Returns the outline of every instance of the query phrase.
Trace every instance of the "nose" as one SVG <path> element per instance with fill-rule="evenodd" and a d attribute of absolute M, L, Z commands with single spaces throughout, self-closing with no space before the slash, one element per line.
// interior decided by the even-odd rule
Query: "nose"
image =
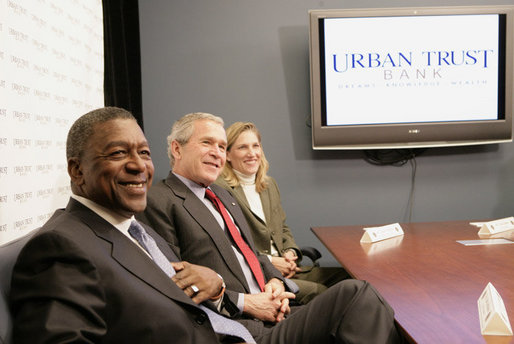
<path fill-rule="evenodd" d="M 126 169 L 131 172 L 136 173 L 140 173 L 145 171 L 146 167 L 146 160 L 142 158 L 139 154 L 131 154 L 129 159 L 126 165 Z"/>
<path fill-rule="evenodd" d="M 225 153 L 224 149 L 217 145 L 213 145 L 211 149 L 211 153 L 214 157 L 219 158 L 223 157 L 225 154 Z"/>

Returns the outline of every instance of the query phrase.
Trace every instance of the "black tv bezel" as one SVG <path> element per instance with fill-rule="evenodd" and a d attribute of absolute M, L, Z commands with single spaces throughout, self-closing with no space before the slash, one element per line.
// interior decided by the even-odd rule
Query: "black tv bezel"
<path fill-rule="evenodd" d="M 312 149 L 362 149 L 407 148 L 486 144 L 512 141 L 512 114 L 513 108 L 512 83 L 513 75 L 512 70 L 514 26 L 513 24 L 514 6 L 462 6 L 450 7 L 425 7 L 339 10 L 313 10 L 309 12 L 310 20 L 310 35 L 311 99 Z M 466 15 L 469 14 L 500 14 L 499 56 L 498 97 L 498 108 L 499 118 L 495 120 L 443 122 L 405 123 L 370 124 L 337 126 L 326 124 L 326 106 L 325 93 L 323 21 L 327 18 L 381 17 L 443 15 Z"/>

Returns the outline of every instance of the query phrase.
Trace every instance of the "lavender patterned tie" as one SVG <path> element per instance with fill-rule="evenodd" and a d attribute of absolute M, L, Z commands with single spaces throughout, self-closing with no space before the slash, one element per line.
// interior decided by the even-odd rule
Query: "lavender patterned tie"
<path fill-rule="evenodd" d="M 161 251 L 157 246 L 155 241 L 144 229 L 136 220 L 132 221 L 128 231 L 131 236 L 135 238 L 138 243 L 148 252 L 154 261 L 170 278 L 174 276 L 176 272 L 171 264 Z M 215 332 L 221 334 L 229 335 L 241 338 L 248 343 L 255 343 L 255 340 L 244 326 L 237 322 L 222 316 L 202 305 L 198 305 L 207 315 Z"/>

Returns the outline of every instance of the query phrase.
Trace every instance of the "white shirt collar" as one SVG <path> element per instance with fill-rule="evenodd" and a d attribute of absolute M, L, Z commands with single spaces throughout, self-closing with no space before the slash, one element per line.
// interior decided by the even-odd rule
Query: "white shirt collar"
<path fill-rule="evenodd" d="M 176 176 L 202 201 L 205 197 L 205 190 L 206 188 L 200 185 L 195 182 L 180 175 L 179 174 L 173 173 Z"/>
<path fill-rule="evenodd" d="M 241 184 L 248 185 L 253 185 L 255 184 L 255 180 L 256 174 L 249 175 L 245 174 L 242 173 L 234 169 L 233 170 L 235 174 L 239 180 Z"/>
<path fill-rule="evenodd" d="M 120 215 L 84 197 L 73 194 L 70 196 L 94 212 L 115 227 L 130 238 L 132 239 L 128 233 L 128 229 L 132 220 L 134 220 L 134 216 L 127 218 Z"/>

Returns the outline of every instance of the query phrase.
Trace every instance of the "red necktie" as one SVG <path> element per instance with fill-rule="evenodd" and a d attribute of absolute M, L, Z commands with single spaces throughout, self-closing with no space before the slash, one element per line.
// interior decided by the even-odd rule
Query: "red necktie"
<path fill-rule="evenodd" d="M 221 201 L 210 189 L 206 189 L 205 193 L 207 197 L 215 206 L 222 216 L 231 236 L 248 263 L 252 272 L 258 283 L 261 291 L 264 291 L 264 287 L 265 283 L 263 273 L 258 260 L 256 256 L 244 240 L 235 225 L 228 213 L 225 207 Z"/>

